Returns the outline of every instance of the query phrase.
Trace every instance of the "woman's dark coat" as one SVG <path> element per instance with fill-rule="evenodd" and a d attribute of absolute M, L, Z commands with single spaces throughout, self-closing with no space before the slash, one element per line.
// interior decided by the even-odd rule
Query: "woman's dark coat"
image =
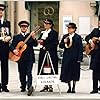
<path fill-rule="evenodd" d="M 72 46 L 70 48 L 66 48 L 65 45 L 64 40 L 68 35 L 69 34 L 64 35 L 59 45 L 60 48 L 64 49 L 63 58 L 62 62 L 61 73 L 60 78 L 62 82 L 68 82 L 72 80 L 77 81 L 79 81 L 80 75 L 80 63 L 76 61 L 82 61 L 83 55 L 83 47 L 82 43 L 81 36 L 75 33 L 75 34 L 72 39 L 73 41 Z"/>

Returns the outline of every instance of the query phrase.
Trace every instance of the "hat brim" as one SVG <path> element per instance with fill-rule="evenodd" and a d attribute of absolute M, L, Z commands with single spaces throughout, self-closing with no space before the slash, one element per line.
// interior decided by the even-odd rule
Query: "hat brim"
<path fill-rule="evenodd" d="M 25 22 L 25 25 L 29 26 L 29 22 L 25 21 L 21 21 L 17 24 L 20 26 L 24 24 Z"/>
<path fill-rule="evenodd" d="M 3 7 L 5 10 L 6 6 L 7 5 L 2 4 L 0 4 L 0 7 Z"/>

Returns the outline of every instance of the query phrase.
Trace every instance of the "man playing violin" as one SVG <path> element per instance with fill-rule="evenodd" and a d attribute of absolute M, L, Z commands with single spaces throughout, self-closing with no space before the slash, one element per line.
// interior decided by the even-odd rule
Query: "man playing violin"
<path fill-rule="evenodd" d="M 25 50 L 26 51 L 23 51 L 21 58 L 17 61 L 18 65 L 19 77 L 21 83 L 21 87 L 19 88 L 21 88 L 21 92 L 25 92 L 26 90 L 26 85 L 28 90 L 28 91 L 27 95 L 29 96 L 31 95 L 33 91 L 32 80 L 32 70 L 33 64 L 35 61 L 35 56 L 33 48 L 33 46 L 37 46 L 37 40 L 35 38 L 35 34 L 36 33 L 32 32 L 30 34 L 28 33 L 27 32 L 29 26 L 29 22 L 22 20 L 24 21 L 20 21 L 18 24 L 20 28 L 20 30 L 21 30 L 19 34 L 18 34 L 13 37 L 12 44 L 10 46 L 10 51 L 12 51 L 16 56 L 19 52 L 18 48 L 17 50 L 16 48 L 17 44 L 21 41 L 23 41 L 31 34 L 32 34 L 32 35 L 26 43 L 27 47 Z M 26 78 L 27 76 L 27 80 L 26 82 Z"/>
<path fill-rule="evenodd" d="M 94 93 L 98 93 L 98 82 L 100 79 L 100 42 L 99 41 L 96 44 L 94 42 L 96 39 L 97 37 L 98 39 L 99 40 L 100 36 L 100 17 L 98 23 L 98 28 L 94 28 L 92 32 L 88 35 L 85 37 L 85 41 L 86 39 L 87 43 L 90 43 L 91 47 L 95 49 L 93 51 L 91 54 L 91 60 L 90 65 L 90 69 L 94 71 L 92 73 L 93 85 L 93 90 L 89 93 L 93 94 Z M 95 45 L 99 48 L 95 48 L 97 49 L 94 48 L 96 46 Z"/>

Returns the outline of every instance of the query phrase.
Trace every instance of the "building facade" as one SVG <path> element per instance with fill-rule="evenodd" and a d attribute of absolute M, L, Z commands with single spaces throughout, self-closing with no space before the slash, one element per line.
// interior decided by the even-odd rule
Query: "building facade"
<path fill-rule="evenodd" d="M 21 0 L 19 1 L 5 1 L 6 6 L 7 4 L 6 12 L 5 16 L 11 21 L 11 31 L 13 35 L 19 32 L 19 28 L 18 25 L 17 25 L 20 20 L 28 20 L 30 23 L 30 27 L 29 31 L 31 31 L 35 29 L 33 28 L 37 25 L 43 26 L 43 21 L 45 18 L 49 18 L 53 19 L 55 26 L 54 28 L 59 32 L 59 37 L 64 34 L 66 33 L 66 26 L 69 22 L 73 22 L 77 24 L 78 30 L 77 28 L 77 33 L 78 33 L 83 36 L 89 34 L 94 27 L 97 27 L 98 21 L 98 16 L 96 14 L 96 1 L 94 0 L 62 0 L 56 1 L 58 0 L 52 1 L 25 1 Z"/>

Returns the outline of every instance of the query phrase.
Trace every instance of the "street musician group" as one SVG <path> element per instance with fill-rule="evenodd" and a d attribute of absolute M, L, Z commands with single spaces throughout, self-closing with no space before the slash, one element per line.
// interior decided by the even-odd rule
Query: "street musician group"
<path fill-rule="evenodd" d="M 32 73 L 33 63 L 35 63 L 35 55 L 33 47 L 39 46 L 40 50 L 39 54 L 38 67 L 38 76 L 41 69 L 42 63 L 44 59 L 46 52 L 49 52 L 52 62 L 54 68 L 55 74 L 58 74 L 58 62 L 57 47 L 58 47 L 64 50 L 63 55 L 61 71 L 60 78 L 61 82 L 64 82 L 68 84 L 68 88 L 66 92 L 69 93 L 76 93 L 76 82 L 80 80 L 80 65 L 83 59 L 83 48 L 82 39 L 80 35 L 76 33 L 76 31 L 77 27 L 75 23 L 69 23 L 66 27 L 68 31 L 63 37 L 59 43 L 58 36 L 58 32 L 56 32 L 53 28 L 54 24 L 52 20 L 47 18 L 43 21 L 44 29 L 42 32 L 40 29 L 41 28 L 37 26 L 32 32 L 28 33 L 29 22 L 25 20 L 22 20 L 18 22 L 18 24 L 20 28 L 20 33 L 17 34 L 12 37 L 11 38 L 10 25 L 10 21 L 6 20 L 3 16 L 4 11 L 6 7 L 4 4 L 0 4 L 0 51 L 1 71 L 1 77 L 0 88 L 0 92 L 9 92 L 9 89 L 7 88 L 8 82 L 8 69 L 8 59 L 15 61 L 18 65 L 19 78 L 21 86 L 20 85 L 21 91 L 21 92 L 25 92 L 28 91 L 27 94 L 28 96 L 32 95 L 33 90 L 34 92 L 34 88 L 32 85 Z M 100 87 L 98 87 L 98 81 L 100 81 L 100 22 L 99 20 L 98 27 L 99 28 L 95 28 L 90 34 L 85 37 L 85 40 L 87 43 L 85 47 L 85 51 L 84 51 L 87 55 L 91 55 L 90 69 L 94 70 L 93 71 L 93 90 L 90 92 L 91 94 L 96 93 L 100 90 Z M 46 66 L 46 70 L 42 70 L 42 75 L 49 75 L 53 74 L 53 70 L 47 70 L 47 68 L 51 69 L 51 67 L 50 63 L 48 66 L 48 64 L 47 57 L 44 64 L 44 69 Z M 53 89 L 52 85 L 45 85 L 43 89 L 39 91 L 42 92 L 53 92 Z M 36 33 L 38 32 L 41 31 L 38 39 L 36 39 Z M 12 39 L 11 44 L 9 44 L 9 43 Z"/>

